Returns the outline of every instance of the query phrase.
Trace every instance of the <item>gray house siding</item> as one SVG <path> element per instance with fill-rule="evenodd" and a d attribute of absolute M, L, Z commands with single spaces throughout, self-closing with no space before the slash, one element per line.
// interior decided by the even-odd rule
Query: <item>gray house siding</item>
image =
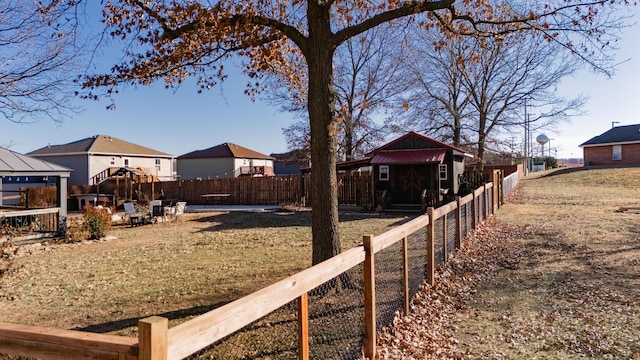
<path fill-rule="evenodd" d="M 36 155 L 33 155 L 34 158 L 39 158 L 46 161 L 66 167 L 72 169 L 72 171 L 68 180 L 68 185 L 87 185 L 87 179 L 86 177 L 89 170 L 89 164 L 88 155 L 80 155 L 66 156 L 52 156 L 40 157 Z"/>
<path fill-rule="evenodd" d="M 203 159 L 177 159 L 177 171 L 180 177 L 185 180 L 202 179 L 227 178 L 234 178 L 234 158 L 205 158 Z"/>

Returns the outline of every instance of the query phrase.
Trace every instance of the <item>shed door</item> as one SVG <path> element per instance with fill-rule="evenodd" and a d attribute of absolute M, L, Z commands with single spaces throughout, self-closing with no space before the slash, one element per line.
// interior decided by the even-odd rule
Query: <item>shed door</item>
<path fill-rule="evenodd" d="M 428 173 L 428 166 L 422 165 L 401 165 L 394 168 L 395 172 L 394 180 L 394 189 L 392 190 L 393 202 L 401 204 L 420 204 L 421 201 L 420 197 L 423 189 L 428 189 L 429 180 Z"/>

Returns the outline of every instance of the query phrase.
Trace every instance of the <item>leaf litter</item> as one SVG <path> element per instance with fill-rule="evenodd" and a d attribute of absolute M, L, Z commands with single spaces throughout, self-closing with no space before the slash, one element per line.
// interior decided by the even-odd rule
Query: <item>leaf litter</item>
<path fill-rule="evenodd" d="M 629 218 L 620 218 L 610 198 L 613 190 L 601 192 L 583 185 L 577 187 L 579 192 L 590 192 L 590 197 L 559 187 L 556 179 L 535 180 L 542 184 L 525 182 L 511 192 L 504 208 L 484 222 L 464 240 L 462 249 L 455 252 L 446 265 L 437 269 L 434 287 L 424 284 L 412 302 L 410 314 L 396 317 L 392 326 L 380 332 L 378 338 L 378 359 L 567 359 L 584 358 L 607 359 L 640 359 L 640 250 L 637 233 L 640 228 Z M 584 180 L 571 173 L 567 181 L 580 183 L 602 178 L 601 174 L 583 173 Z M 607 174 L 614 184 L 619 178 L 630 178 L 627 170 L 609 170 Z M 640 189 L 631 192 L 626 187 L 621 196 L 638 197 Z M 605 206 L 611 207 L 610 211 L 602 211 Z M 560 188 L 564 194 L 557 195 Z"/>

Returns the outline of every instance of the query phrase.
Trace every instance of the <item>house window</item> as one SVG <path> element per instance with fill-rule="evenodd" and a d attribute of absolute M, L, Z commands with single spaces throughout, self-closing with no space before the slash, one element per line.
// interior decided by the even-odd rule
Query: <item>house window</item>
<path fill-rule="evenodd" d="M 125 167 L 129 167 L 131 166 L 130 159 L 125 157 L 124 159 L 123 157 L 123 166 Z"/>
<path fill-rule="evenodd" d="M 440 164 L 439 167 L 439 179 L 442 180 L 447 180 L 448 178 L 447 164 Z"/>
<path fill-rule="evenodd" d="M 157 171 L 160 171 L 161 169 L 161 159 L 155 159 L 155 166 Z"/>
<path fill-rule="evenodd" d="M 110 160 L 110 165 L 115 166 L 116 164 L 116 157 L 111 157 Z"/>
<path fill-rule="evenodd" d="M 622 160 L 622 146 L 620 145 L 616 145 L 612 146 L 612 160 Z"/>
<path fill-rule="evenodd" d="M 389 180 L 389 166 L 387 165 L 380 165 L 379 168 L 379 180 Z"/>

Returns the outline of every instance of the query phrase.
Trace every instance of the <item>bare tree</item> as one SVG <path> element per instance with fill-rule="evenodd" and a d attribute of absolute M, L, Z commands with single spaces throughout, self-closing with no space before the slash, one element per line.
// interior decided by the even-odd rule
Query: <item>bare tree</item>
<path fill-rule="evenodd" d="M 522 31 L 543 31 L 552 41 L 560 41 L 556 34 L 572 32 L 583 40 L 571 43 L 578 56 L 591 56 L 592 50 L 608 42 L 607 31 L 616 25 L 615 19 L 609 18 L 610 11 L 627 2 L 606 0 L 584 3 L 578 0 L 565 0 L 545 6 L 533 2 L 526 12 L 520 13 L 508 6 L 495 6 L 489 2 L 478 2 L 447 0 L 439 1 L 417 0 L 413 1 L 381 0 L 368 1 L 300 0 L 288 1 L 222 0 L 205 2 L 196 0 L 166 1 L 121 0 L 106 3 L 105 21 L 114 37 L 124 39 L 133 38 L 137 44 L 122 63 L 114 67 L 111 74 L 93 76 L 85 84 L 88 88 L 105 87 L 112 90 L 122 83 L 149 84 L 161 78 L 170 86 L 181 83 L 187 76 L 199 76 L 201 89 L 209 88 L 225 77 L 223 60 L 239 56 L 245 59 L 244 70 L 253 79 L 248 90 L 250 94 L 263 90 L 262 80 L 272 67 L 283 67 L 289 59 L 288 54 L 296 53 L 305 60 L 307 85 L 307 105 L 310 128 L 313 209 L 312 216 L 312 262 L 318 263 L 339 253 L 341 248 L 338 230 L 338 207 L 336 169 L 337 145 L 335 92 L 333 67 L 335 50 L 347 41 L 383 24 L 387 24 L 419 14 L 426 14 L 422 26 L 440 29 L 445 37 L 465 33 L 476 33 L 482 37 Z"/>
<path fill-rule="evenodd" d="M 539 41 L 535 38 L 527 38 L 517 35 L 512 35 L 502 39 L 490 39 L 472 40 L 467 50 L 471 61 L 456 62 L 458 71 L 462 73 L 463 83 L 470 100 L 470 105 L 473 109 L 473 117 L 469 126 L 475 134 L 475 147 L 479 158 L 484 159 L 485 150 L 491 139 L 505 133 L 511 133 L 512 127 L 522 125 L 521 116 L 524 102 L 528 100 L 530 105 L 546 110 L 544 114 L 534 120 L 538 127 L 549 126 L 581 113 L 580 109 L 586 100 L 580 95 L 572 99 L 566 99 L 559 96 L 555 90 L 562 79 L 572 74 L 580 68 L 579 60 L 564 52 L 556 46 Z"/>
<path fill-rule="evenodd" d="M 486 147 L 492 143 L 492 150 L 500 151 L 501 136 L 522 133 L 519 129 L 524 123 L 521 115 L 524 103 L 528 101 L 528 107 L 539 109 L 538 115 L 529 121 L 529 125 L 538 128 L 549 127 L 574 115 L 578 115 L 585 100 L 581 95 L 571 99 L 562 98 L 554 91 L 561 80 L 577 71 L 582 64 L 579 59 L 565 52 L 555 43 L 549 44 L 538 38 L 526 37 L 521 34 L 510 34 L 497 39 L 469 37 L 448 45 L 439 51 L 433 51 L 433 47 L 415 47 L 432 50 L 418 52 L 411 62 L 411 81 L 415 87 L 409 100 L 411 107 L 416 109 L 407 114 L 409 121 L 444 140 L 450 140 L 457 146 L 469 145 L 475 149 L 479 158 L 483 160 Z M 418 39 L 432 43 L 432 35 Z"/>
<path fill-rule="evenodd" d="M 403 105 L 399 117 L 402 120 L 392 119 L 387 123 L 389 127 L 398 133 L 404 133 L 406 129 L 410 129 L 427 134 L 442 141 L 450 143 L 458 147 L 470 144 L 468 122 L 470 114 L 469 93 L 465 91 L 462 73 L 456 69 L 456 62 L 466 62 L 464 49 L 466 41 L 457 42 L 436 51 L 433 46 L 440 35 L 429 31 L 425 32 L 418 29 L 414 34 L 405 60 L 404 80 L 407 85 L 407 90 L 403 96 L 399 98 Z"/>
<path fill-rule="evenodd" d="M 47 118 L 59 123 L 78 109 L 71 104 L 77 85 L 73 82 L 78 71 L 78 57 L 80 53 L 77 42 L 77 4 L 73 1 L 59 1 L 39 2 L 19 0 L 5 0 L 0 3 L 0 113 L 4 118 L 18 123 L 33 122 Z"/>
<path fill-rule="evenodd" d="M 350 160 L 363 155 L 381 143 L 384 139 L 385 131 L 382 123 L 377 123 L 375 117 L 381 118 L 385 109 L 390 106 L 393 98 L 406 89 L 406 83 L 399 81 L 400 70 L 403 66 L 399 52 L 403 49 L 401 45 L 403 41 L 401 33 L 393 28 L 376 28 L 346 42 L 337 48 L 334 62 L 335 110 L 335 124 L 338 138 L 337 145 L 338 160 Z M 270 91 L 266 96 L 270 102 L 280 105 L 283 110 L 298 113 L 302 119 L 283 130 L 290 149 L 310 149 L 309 135 L 310 131 L 306 106 L 306 86 L 291 87 L 287 77 L 291 75 L 291 69 L 283 73 L 275 73 L 269 80 Z M 297 77 L 304 79 L 305 67 L 297 64 L 292 71 L 302 72 Z M 299 62 L 292 60 L 290 66 Z"/>

